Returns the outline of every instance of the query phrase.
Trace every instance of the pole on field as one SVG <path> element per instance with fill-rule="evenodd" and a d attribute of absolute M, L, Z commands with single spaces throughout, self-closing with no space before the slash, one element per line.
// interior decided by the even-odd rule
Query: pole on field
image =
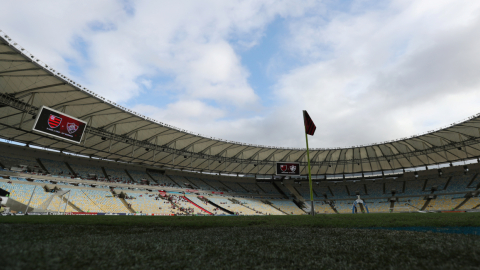
<path fill-rule="evenodd" d="M 309 184 L 310 191 L 311 207 L 311 215 L 314 216 L 315 214 L 314 208 L 313 191 L 313 187 L 312 183 L 311 174 L 310 161 L 309 154 L 308 137 L 306 132 L 305 135 L 306 139 L 307 155 L 308 170 Z"/>
<path fill-rule="evenodd" d="M 35 185 L 34 189 L 29 200 L 26 208 L 25 213 L 29 212 L 28 211 L 29 206 L 35 192 L 37 186 Z"/>
<path fill-rule="evenodd" d="M 309 181 L 310 194 L 311 204 L 311 215 L 314 216 L 315 214 L 314 207 L 313 192 L 313 188 L 311 176 L 310 160 L 309 156 L 308 135 L 313 135 L 316 129 L 316 127 L 306 110 L 304 110 L 303 113 L 305 132 L 306 143 L 307 153 L 308 173 Z"/>

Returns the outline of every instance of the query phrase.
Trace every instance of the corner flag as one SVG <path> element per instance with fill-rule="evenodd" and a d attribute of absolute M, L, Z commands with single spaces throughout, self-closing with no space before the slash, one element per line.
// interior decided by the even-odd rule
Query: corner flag
<path fill-rule="evenodd" d="M 305 130 L 308 135 L 312 135 L 313 136 L 316 130 L 316 127 L 306 110 L 303 111 L 303 116 L 304 120 Z"/>
<path fill-rule="evenodd" d="M 303 116 L 304 120 L 305 132 L 307 151 L 308 170 L 309 182 L 310 191 L 311 209 L 311 215 L 314 216 L 315 214 L 314 206 L 313 193 L 313 189 L 311 176 L 310 161 L 309 155 L 308 138 L 307 134 L 313 136 L 315 132 L 316 128 L 316 127 L 306 110 L 303 110 Z"/>

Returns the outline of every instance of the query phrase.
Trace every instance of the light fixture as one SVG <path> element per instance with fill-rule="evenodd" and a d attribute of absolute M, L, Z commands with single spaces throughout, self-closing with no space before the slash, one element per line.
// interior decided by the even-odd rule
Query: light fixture
<path fill-rule="evenodd" d="M 415 178 L 418 178 L 418 172 L 414 172 Z"/>

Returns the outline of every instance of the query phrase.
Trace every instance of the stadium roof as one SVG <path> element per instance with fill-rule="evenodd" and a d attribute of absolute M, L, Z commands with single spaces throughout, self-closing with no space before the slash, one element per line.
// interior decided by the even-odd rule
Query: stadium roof
<path fill-rule="evenodd" d="M 279 161 L 300 162 L 302 166 L 301 173 L 306 175 L 306 149 L 296 148 L 285 148 L 246 144 L 209 137 L 186 131 L 144 116 L 105 99 L 66 77 L 25 50 L 0 31 L 0 137 L 6 139 L 82 155 L 146 165 L 196 171 L 217 172 L 232 174 L 274 174 L 274 164 Z M 478 114 L 464 121 L 427 133 L 397 140 L 368 145 L 363 145 L 345 148 L 319 148 L 310 150 L 312 174 L 345 174 L 378 171 L 385 171 L 459 161 L 480 157 L 480 119 Z M 87 132 L 80 144 L 70 143 L 63 140 L 32 132 L 34 117 L 42 105 L 58 110 L 88 122 Z"/>

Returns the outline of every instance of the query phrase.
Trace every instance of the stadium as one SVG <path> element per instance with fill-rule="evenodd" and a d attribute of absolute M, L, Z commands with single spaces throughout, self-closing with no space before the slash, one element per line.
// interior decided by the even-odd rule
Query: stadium
<path fill-rule="evenodd" d="M 358 228 L 387 227 L 477 227 L 480 208 L 480 114 L 427 133 L 374 144 L 342 148 L 314 148 L 309 151 L 312 180 L 313 204 L 310 197 L 306 149 L 247 144 L 205 136 L 149 118 L 104 98 L 62 74 L 29 52 L 4 32 L 0 32 L 0 168 L 1 224 L 43 224 L 42 232 L 49 232 L 57 226 L 86 226 L 92 230 L 89 234 L 112 235 L 121 243 L 126 243 L 138 251 L 125 251 L 125 256 L 145 256 L 145 263 L 134 262 L 110 254 L 104 257 L 121 262 L 116 266 L 124 268 L 141 268 L 164 262 L 174 268 L 197 268 L 181 247 L 205 233 L 218 242 L 220 247 L 205 247 L 208 239 L 195 240 L 211 252 L 220 252 L 222 246 L 226 248 L 223 255 L 214 256 L 218 261 L 200 258 L 199 268 L 353 268 L 376 268 L 396 265 L 414 268 L 425 268 L 442 265 L 439 256 L 449 261 L 443 266 L 447 268 L 463 264 L 468 267 L 478 267 L 477 247 L 480 243 L 477 236 L 457 234 L 422 234 L 423 243 L 407 244 L 419 234 L 409 232 L 392 237 L 387 229 L 374 232 L 387 240 L 382 244 L 366 239 L 371 233 Z M 288 248 L 276 255 L 254 254 L 255 238 L 242 245 L 240 236 L 231 236 L 236 245 L 212 235 L 219 234 L 225 237 L 242 226 L 248 231 L 235 232 L 269 238 L 273 249 L 282 250 L 283 237 L 296 241 L 289 226 L 297 230 L 298 237 L 315 241 L 339 241 L 307 255 L 335 250 L 335 254 L 323 260 L 286 261 L 287 251 L 301 257 L 308 244 L 292 249 Z M 145 255 L 156 247 L 140 248 L 159 226 L 166 244 L 176 241 L 172 251 L 165 252 L 161 262 Z M 402 253 L 402 259 L 392 259 L 390 253 L 372 257 L 362 250 L 390 249 L 389 244 L 403 246 L 393 252 Z M 299 164 L 299 175 L 280 175 L 276 169 L 278 163 Z M 113 223 L 145 231 L 137 236 L 119 236 L 124 227 L 110 228 Z M 241 260 L 230 266 L 224 264 L 231 259 L 229 252 L 237 257 L 254 256 L 253 265 Z M 459 246 L 441 251 L 426 245 L 441 241 L 440 248 L 457 240 Z M 65 126 L 66 132 L 51 131 L 61 126 L 62 119 L 78 122 Z M 80 236 L 67 229 L 59 232 L 61 239 Z M 88 247 L 107 248 L 90 243 L 77 248 L 84 254 L 89 254 Z M 53 244 L 52 249 L 61 250 L 69 241 Z M 8 268 L 28 268 L 33 265 L 16 263 Z M 183 236 L 168 232 L 169 228 L 178 228 Z M 421 251 L 435 259 L 422 261 Z M 13 232 L 11 227 L 2 227 L 5 235 Z M 350 250 L 344 244 L 353 238 Z M 41 260 L 41 255 L 34 255 L 31 260 Z M 72 268 L 87 267 L 78 262 Z M 178 264 L 164 256 L 183 261 Z M 308 216 L 314 206 L 315 217 Z M 199 254 L 193 246 L 190 254 Z M 58 265 L 70 265 L 61 259 Z M 41 268 L 52 266 L 46 262 Z M 202 232 L 191 231 L 197 227 Z"/>

